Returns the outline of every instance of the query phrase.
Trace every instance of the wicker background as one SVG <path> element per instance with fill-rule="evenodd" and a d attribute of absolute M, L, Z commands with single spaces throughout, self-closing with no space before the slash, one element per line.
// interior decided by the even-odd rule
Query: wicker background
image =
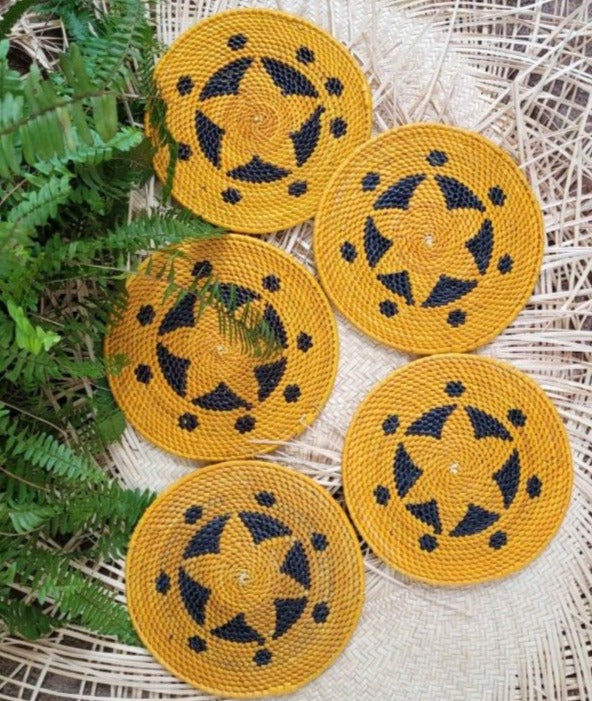
<path fill-rule="evenodd" d="M 161 38 L 166 44 L 202 16 L 238 5 L 272 6 L 299 12 L 328 28 L 352 49 L 372 82 L 376 131 L 418 120 L 436 120 L 477 129 L 510 151 L 518 160 L 542 202 L 548 241 L 540 280 L 527 308 L 507 331 L 480 352 L 509 361 L 536 379 L 552 398 L 568 428 L 575 464 L 574 496 L 566 521 L 554 542 L 534 564 L 514 577 L 489 585 L 446 591 L 407 582 L 366 552 L 367 601 L 359 627 L 348 649 L 327 673 L 294 696 L 299 699 L 470 700 L 592 699 L 592 356 L 592 63 L 592 4 L 586 0 L 523 0 L 511 3 L 504 0 L 251 0 L 163 0 L 156 18 Z M 71 627 L 42 641 L 28 643 L 6 636 L 0 644 L 0 699 L 46 701 L 57 699 L 198 699 L 208 698 L 171 677 L 142 649 L 123 646 Z M 342 354 L 336 390 L 313 429 L 270 456 L 311 475 L 339 497 L 341 444 L 350 417 L 364 394 L 382 377 L 411 358 L 372 343 L 339 318 Z M 126 483 L 161 488 L 194 467 L 189 461 L 176 460 L 155 450 L 130 430 L 106 459 L 106 465 Z M 61 46 L 59 27 L 40 26 L 29 16 L 15 30 L 17 46 L 49 67 Z M 312 268 L 310 224 L 270 238 Z M 88 569 L 123 597 L 122 562 Z M 153 205 L 153 185 L 133 197 L 132 209 Z"/>

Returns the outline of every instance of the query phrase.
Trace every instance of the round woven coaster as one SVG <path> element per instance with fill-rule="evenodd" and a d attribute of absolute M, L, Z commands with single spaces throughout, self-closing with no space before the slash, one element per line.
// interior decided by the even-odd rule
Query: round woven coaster
<path fill-rule="evenodd" d="M 167 107 L 167 125 L 179 148 L 172 193 L 179 202 L 210 221 L 238 232 L 264 233 L 292 226 L 314 216 L 324 188 L 336 165 L 371 135 L 371 99 L 368 84 L 354 59 L 339 42 L 318 27 L 298 17 L 276 11 L 256 9 L 243 9 L 217 14 L 195 25 L 175 42 L 156 66 L 155 78 Z M 153 163 L 160 178 L 165 180 L 169 158 L 168 149 L 161 149 Z"/>
<path fill-rule="evenodd" d="M 348 432 L 343 460 L 344 489 L 350 514 L 369 545 L 384 561 L 409 576 L 434 584 L 451 585 L 470 584 L 506 576 L 527 564 L 544 549 L 561 524 L 570 499 L 572 480 L 571 454 L 565 429 L 552 403 L 534 381 L 507 364 L 480 357 L 452 354 L 418 360 L 393 373 L 370 393 L 357 412 Z"/>
<path fill-rule="evenodd" d="M 377 340 L 412 353 L 424 354 L 471 350 L 494 338 L 514 319 L 532 293 L 542 260 L 544 234 L 541 210 L 523 175 L 508 154 L 477 133 L 437 124 L 418 124 L 392 130 L 363 145 L 336 171 L 321 201 L 314 234 L 315 255 L 321 280 L 336 305 L 349 320 Z"/>
<path fill-rule="evenodd" d="M 164 667 L 187 682 L 214 695 L 243 697 L 285 693 L 300 687 L 325 670 L 343 650 L 355 628 L 364 599 L 363 563 L 357 538 L 343 511 L 324 489 L 301 473 L 267 462 L 236 461 L 205 467 L 175 483 L 154 502 L 142 519 L 132 538 L 126 564 L 127 598 L 132 620 L 145 645 Z"/>
<path fill-rule="evenodd" d="M 326 297 L 313 277 L 288 255 L 260 240 L 238 235 L 227 235 L 217 238 L 188 242 L 170 252 L 154 253 L 128 284 L 129 305 L 106 339 L 106 357 L 126 356 L 128 363 L 121 373 L 109 377 L 113 394 L 132 425 L 154 444 L 180 456 L 205 460 L 215 460 L 253 455 L 275 449 L 272 441 L 286 440 L 304 430 L 316 417 L 331 392 L 337 367 L 338 345 L 335 321 Z M 239 330 L 215 306 L 202 307 L 203 287 L 217 285 L 220 306 L 252 330 L 260 324 L 269 343 L 258 346 L 273 353 L 259 356 L 239 342 Z M 175 284 L 188 293 L 166 296 L 172 268 Z M 226 318 L 225 329 L 219 327 Z"/>

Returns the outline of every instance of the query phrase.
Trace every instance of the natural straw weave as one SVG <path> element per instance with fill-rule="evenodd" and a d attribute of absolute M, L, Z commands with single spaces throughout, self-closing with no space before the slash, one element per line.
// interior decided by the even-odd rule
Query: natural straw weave
<path fill-rule="evenodd" d="M 263 462 L 236 461 L 211 466 L 192 473 L 167 489 L 144 515 L 133 536 L 127 558 L 126 587 L 131 617 L 145 645 L 166 668 L 188 683 L 215 694 L 242 697 L 287 693 L 305 684 L 329 666 L 346 645 L 359 619 L 364 597 L 363 563 L 357 538 L 343 511 L 326 491 L 309 478 L 279 465 Z"/>
<path fill-rule="evenodd" d="M 552 403 L 534 381 L 505 363 L 476 356 L 452 354 L 418 360 L 394 372 L 370 393 L 356 414 L 347 435 L 343 459 L 343 481 L 348 508 L 355 523 L 376 554 L 402 573 L 432 584 L 455 585 L 471 584 L 510 575 L 528 563 L 544 549 L 560 526 L 570 500 L 572 481 L 571 455 L 566 432 Z"/>
<path fill-rule="evenodd" d="M 408 352 L 422 354 L 471 350 L 493 339 L 514 319 L 531 295 L 540 270 L 545 236 L 540 208 L 522 173 L 508 154 L 481 135 L 462 129 L 436 124 L 416 124 L 389 131 L 359 148 L 336 172 L 324 194 L 317 219 L 314 238 L 315 257 L 323 286 L 345 316 L 373 338 Z"/>
<path fill-rule="evenodd" d="M 303 431 L 318 414 L 331 392 L 336 372 L 338 351 L 335 321 L 327 299 L 313 277 L 289 255 L 258 239 L 231 234 L 205 240 L 189 241 L 169 252 L 154 253 L 128 282 L 128 306 L 106 339 L 105 354 L 109 359 L 123 354 L 129 362 L 122 372 L 110 376 L 111 389 L 127 418 L 145 437 L 163 449 L 187 458 L 214 460 L 248 456 L 273 450 L 275 441 L 285 440 Z M 248 304 L 248 324 L 265 323 L 273 344 L 271 357 L 259 356 L 220 330 L 220 313 L 211 305 L 202 310 L 195 292 L 216 282 L 227 309 L 233 309 L 237 321 Z M 178 291 L 194 291 L 165 297 L 171 268 Z"/>
<path fill-rule="evenodd" d="M 180 36 L 157 65 L 155 79 L 167 107 L 167 125 L 179 148 L 172 195 L 183 205 L 212 222 L 234 231 L 264 233 L 292 226 L 314 216 L 324 187 L 337 164 L 370 136 L 371 98 L 366 79 L 350 53 L 328 33 L 301 18 L 276 11 L 240 10 L 220 14 L 199 23 Z M 161 148 L 153 163 L 161 180 L 166 178 L 169 155 L 168 148 Z"/>

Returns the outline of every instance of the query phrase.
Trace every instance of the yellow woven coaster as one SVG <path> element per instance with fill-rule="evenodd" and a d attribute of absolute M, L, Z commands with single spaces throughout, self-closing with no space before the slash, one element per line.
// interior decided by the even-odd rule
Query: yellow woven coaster
<path fill-rule="evenodd" d="M 343 460 L 344 489 L 350 514 L 369 545 L 387 563 L 411 577 L 435 584 L 452 585 L 471 584 L 512 574 L 536 557 L 546 546 L 560 526 L 569 502 L 572 483 L 571 455 L 566 432 L 553 405 L 536 383 L 510 365 L 481 357 L 452 354 L 418 360 L 394 372 L 371 392 L 359 409 L 348 431 Z"/>
<path fill-rule="evenodd" d="M 386 133 L 362 146 L 335 173 L 322 199 L 315 226 L 314 243 L 318 272 L 328 294 L 349 320 L 377 340 L 412 353 L 424 354 L 471 350 L 494 338 L 514 319 L 533 291 L 542 260 L 544 234 L 541 210 L 523 175 L 508 154 L 476 133 L 442 125 L 422 124 L 406 126 Z"/>
<path fill-rule="evenodd" d="M 175 258 L 165 252 L 153 254 L 128 284 L 129 305 L 106 339 L 105 356 L 125 355 L 129 363 L 122 372 L 109 378 L 113 394 L 132 425 L 153 443 L 177 455 L 208 461 L 253 455 L 275 449 L 274 441 L 286 440 L 301 432 L 314 420 L 331 392 L 337 367 L 338 345 L 335 322 L 328 301 L 314 278 L 288 255 L 260 240 L 238 235 L 225 235 L 218 238 L 184 243 Z M 202 309 L 196 290 L 217 283 L 224 306 L 239 320 L 248 308 L 250 326 L 263 323 L 273 344 L 273 355 L 258 357 L 239 343 L 238 339 L 220 331 L 220 313 L 212 306 Z M 178 293 L 165 298 L 171 264 L 176 285 L 191 291 L 181 298 Z"/>
<path fill-rule="evenodd" d="M 368 84 L 354 59 L 338 41 L 318 27 L 298 17 L 271 10 L 243 9 L 217 14 L 195 25 L 175 42 L 156 66 L 155 78 L 167 106 L 167 125 L 179 148 L 172 194 L 181 204 L 214 223 L 236 231 L 260 234 L 288 227 L 313 217 L 326 184 L 336 165 L 370 136 L 371 100 Z M 155 156 L 154 165 L 159 177 L 165 180 L 169 153 L 164 148 Z"/>
<path fill-rule="evenodd" d="M 363 563 L 356 535 L 337 502 L 310 478 L 281 466 L 265 462 L 234 461 L 202 468 L 174 484 L 148 509 L 134 533 L 128 553 L 126 571 L 128 605 L 134 625 L 147 648 L 171 672 L 196 687 L 217 695 L 244 697 L 286 693 L 305 684 L 326 669 L 346 646 L 359 618 L 364 596 Z"/>

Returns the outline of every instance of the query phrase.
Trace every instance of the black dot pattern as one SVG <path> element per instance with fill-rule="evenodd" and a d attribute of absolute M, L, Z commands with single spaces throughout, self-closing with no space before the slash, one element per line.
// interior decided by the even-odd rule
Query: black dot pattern
<path fill-rule="evenodd" d="M 235 428 L 238 432 L 242 434 L 247 433 L 251 431 L 255 428 L 256 422 L 254 417 L 248 415 L 246 416 L 240 417 L 236 420 L 235 424 Z"/>
<path fill-rule="evenodd" d="M 494 205 L 499 206 L 503 206 L 506 199 L 506 195 L 502 188 L 498 186 L 490 188 L 488 195 L 490 200 Z"/>
<path fill-rule="evenodd" d="M 138 382 L 145 384 L 149 384 L 153 376 L 150 366 L 143 364 L 141 364 L 136 367 L 134 372 L 136 378 Z"/>
<path fill-rule="evenodd" d="M 517 409 L 510 409 L 507 415 L 508 419 L 514 426 L 519 427 L 523 427 L 526 422 L 526 416 L 521 410 Z"/>
<path fill-rule="evenodd" d="M 375 488 L 374 492 L 374 496 L 377 504 L 384 506 L 389 502 L 390 498 L 390 492 L 388 488 L 382 485 L 380 485 Z"/>
<path fill-rule="evenodd" d="M 291 183 L 288 187 L 288 195 L 295 197 L 299 197 L 305 194 L 308 189 L 308 184 L 304 181 L 298 181 Z"/>
<path fill-rule="evenodd" d="M 394 415 L 389 415 L 383 422 L 382 427 L 384 435 L 390 435 L 394 434 L 397 430 L 399 426 L 399 420 L 398 416 Z"/>
<path fill-rule="evenodd" d="M 542 482 L 538 476 L 534 475 L 528 479 L 526 488 L 528 496 L 532 499 L 539 497 L 541 493 L 542 489 Z"/>
<path fill-rule="evenodd" d="M 280 280 L 277 276 L 273 275 L 268 275 L 262 279 L 262 284 L 265 289 L 271 292 L 276 292 L 280 290 Z"/>
<path fill-rule="evenodd" d="M 140 308 L 138 312 L 136 317 L 138 322 L 143 326 L 150 324 L 154 321 L 155 316 L 155 312 L 154 308 L 150 305 L 145 305 Z"/>
<path fill-rule="evenodd" d="M 284 397 L 286 402 L 291 403 L 297 402 L 301 395 L 301 391 L 298 385 L 293 384 L 287 386 L 284 391 Z"/>
<path fill-rule="evenodd" d="M 398 310 L 396 303 L 390 300 L 384 300 L 379 305 L 379 310 L 381 314 L 388 318 L 392 317 L 396 315 Z"/>
<path fill-rule="evenodd" d="M 312 617 L 315 623 L 319 624 L 324 623 L 327 619 L 329 615 L 329 608 L 326 602 L 320 602 L 314 606 L 312 613 Z"/>
<path fill-rule="evenodd" d="M 273 493 L 265 491 L 261 491 L 255 497 L 258 504 L 262 506 L 269 507 L 273 506 L 276 502 L 276 499 Z"/>
<path fill-rule="evenodd" d="M 325 83 L 325 88 L 328 94 L 332 96 L 341 96 L 344 88 L 343 83 L 339 79 L 335 77 L 330 77 Z"/>
<path fill-rule="evenodd" d="M 503 256 L 498 260 L 498 269 L 501 274 L 506 274 L 512 271 L 513 265 L 513 260 L 510 255 L 507 254 Z"/>
<path fill-rule="evenodd" d="M 489 540 L 489 544 L 491 548 L 496 550 L 500 549 L 507 544 L 507 536 L 505 532 L 501 531 L 498 531 L 492 535 Z"/>
<path fill-rule="evenodd" d="M 188 144 L 182 143 L 178 143 L 178 156 L 179 160 L 185 161 L 189 160 L 192 154 L 191 148 Z"/>
<path fill-rule="evenodd" d="M 437 548 L 438 544 L 437 539 L 433 536 L 429 534 L 425 534 L 420 537 L 419 542 L 419 546 L 421 550 L 428 552 L 433 552 Z"/>
<path fill-rule="evenodd" d="M 357 256 L 357 253 L 355 245 L 348 241 L 342 243 L 340 248 L 340 252 L 342 259 L 350 263 L 354 261 Z"/>
<path fill-rule="evenodd" d="M 259 666 L 263 666 L 269 664 L 272 658 L 272 654 L 269 650 L 265 649 L 261 649 L 256 652 L 253 658 L 254 663 Z"/>
<path fill-rule="evenodd" d="M 372 191 L 376 189 L 380 182 L 380 175 L 375 172 L 369 172 L 362 178 L 361 182 L 362 190 L 365 191 Z"/>
<path fill-rule="evenodd" d="M 192 275 L 198 279 L 210 277 L 212 275 L 213 267 L 209 261 L 199 261 L 195 263 L 192 271 Z"/>
<path fill-rule="evenodd" d="M 180 95 L 183 96 L 189 95 L 192 91 L 194 86 L 193 82 L 190 76 L 185 75 L 179 78 L 177 84 L 177 90 Z"/>
<path fill-rule="evenodd" d="M 447 318 L 448 324 L 454 327 L 458 327 L 464 324 L 466 320 L 466 312 L 459 310 L 454 310 L 449 313 Z"/>
<path fill-rule="evenodd" d="M 229 204 L 233 205 L 238 203 L 242 198 L 241 194 L 237 189 L 233 188 L 228 188 L 222 192 L 222 197 L 223 201 Z"/>
<path fill-rule="evenodd" d="M 310 48 L 304 47 L 300 47 L 296 52 L 296 57 L 298 61 L 305 64 L 309 64 L 315 61 L 315 54 Z"/>
<path fill-rule="evenodd" d="M 185 413 L 179 417 L 178 424 L 181 429 L 186 430 L 190 432 L 196 429 L 198 425 L 198 420 L 197 416 L 191 413 Z"/>
<path fill-rule="evenodd" d="M 184 519 L 187 524 L 193 524 L 197 522 L 203 516 L 203 511 L 202 507 L 198 505 L 195 505 L 188 508 L 185 513 Z"/>
<path fill-rule="evenodd" d="M 312 337 L 308 334 L 302 331 L 297 338 L 297 348 L 303 352 L 307 352 L 313 345 Z"/>
<path fill-rule="evenodd" d="M 315 551 L 323 551 L 327 548 L 328 544 L 328 540 L 325 534 L 319 533 L 313 533 L 311 537 L 311 543 Z"/>
<path fill-rule="evenodd" d="M 167 594 L 170 588 L 170 578 L 168 574 L 162 571 L 157 578 L 155 583 L 155 587 L 157 592 L 164 595 Z"/>
<path fill-rule="evenodd" d="M 238 34 L 231 36 L 228 40 L 227 44 L 229 48 L 235 51 L 243 48 L 247 43 L 247 37 L 242 34 Z"/>
<path fill-rule="evenodd" d="M 429 164 L 433 166 L 441 166 L 445 164 L 448 160 L 447 156 L 443 151 L 437 150 L 433 150 L 427 155 L 426 159 Z"/>
<path fill-rule="evenodd" d="M 347 132 L 347 123 L 342 117 L 337 117 L 331 121 L 330 128 L 332 135 L 336 138 L 340 138 L 344 136 Z"/>
<path fill-rule="evenodd" d="M 456 397 L 460 396 L 464 393 L 465 389 L 464 385 L 458 381 L 452 381 L 447 383 L 445 390 L 446 394 L 451 397 Z"/>

